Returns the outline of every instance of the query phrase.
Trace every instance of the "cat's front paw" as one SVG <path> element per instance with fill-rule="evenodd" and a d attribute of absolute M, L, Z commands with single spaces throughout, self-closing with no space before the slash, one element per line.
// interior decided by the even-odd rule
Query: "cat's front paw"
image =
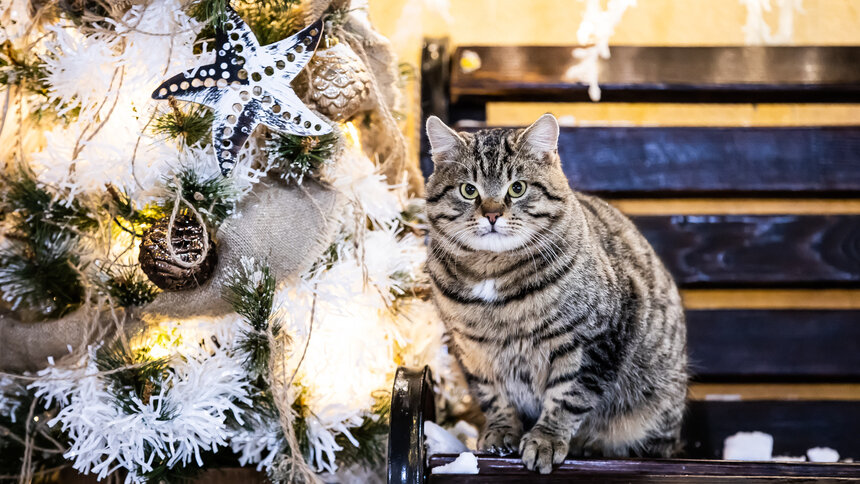
<path fill-rule="evenodd" d="M 501 456 L 509 455 L 515 452 L 522 434 L 516 429 L 507 426 L 502 427 L 488 428 L 480 437 L 478 441 L 478 450 L 489 452 Z"/>
<path fill-rule="evenodd" d="M 549 474 L 552 470 L 553 464 L 559 464 L 563 462 L 568 453 L 570 443 L 570 439 L 562 436 L 554 435 L 538 429 L 534 429 L 524 435 L 520 442 L 519 448 L 522 458 L 523 463 L 529 470 L 536 471 L 542 474 Z"/>

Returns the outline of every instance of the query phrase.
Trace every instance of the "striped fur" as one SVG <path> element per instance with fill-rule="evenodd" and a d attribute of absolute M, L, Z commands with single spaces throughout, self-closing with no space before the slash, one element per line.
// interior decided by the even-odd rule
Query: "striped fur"
<path fill-rule="evenodd" d="M 519 450 L 527 467 L 546 474 L 569 454 L 616 456 L 669 456 L 679 449 L 679 431 L 685 404 L 687 379 L 686 330 L 680 297 L 674 282 L 648 243 L 626 217 L 602 200 L 570 190 L 556 150 L 558 125 L 548 114 L 526 130 L 496 129 L 457 134 L 433 117 L 427 122 L 436 168 L 427 185 L 427 214 L 430 225 L 428 268 L 433 284 L 436 304 L 449 332 L 452 348 L 466 375 L 471 391 L 487 418 L 479 442 L 481 449 L 504 454 Z M 526 194 L 515 199 L 506 191 L 515 180 L 527 182 Z M 459 192 L 463 182 L 477 187 L 480 196 L 470 201 Z M 501 213 L 493 226 L 484 214 Z"/>

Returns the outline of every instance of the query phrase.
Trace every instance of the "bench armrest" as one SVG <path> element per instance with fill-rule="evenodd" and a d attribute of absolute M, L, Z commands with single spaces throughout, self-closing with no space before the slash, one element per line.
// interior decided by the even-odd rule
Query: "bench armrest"
<path fill-rule="evenodd" d="M 388 484 L 424 484 L 426 463 L 424 440 L 424 421 L 435 421 L 435 401 L 430 368 L 426 366 L 422 368 L 397 367 L 392 394 L 388 451 Z"/>

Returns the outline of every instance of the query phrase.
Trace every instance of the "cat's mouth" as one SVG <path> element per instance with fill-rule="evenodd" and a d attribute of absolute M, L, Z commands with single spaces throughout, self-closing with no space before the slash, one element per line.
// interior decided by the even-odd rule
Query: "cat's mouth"
<path fill-rule="evenodd" d="M 497 225 L 491 225 L 487 227 L 482 227 L 478 234 L 479 237 L 494 236 L 507 236 L 511 235 L 508 230 L 496 224 Z"/>
<path fill-rule="evenodd" d="M 500 227 L 489 227 L 476 233 L 471 239 L 469 244 L 473 249 L 494 252 L 503 252 L 516 249 L 523 245 L 523 240 L 518 235 Z"/>

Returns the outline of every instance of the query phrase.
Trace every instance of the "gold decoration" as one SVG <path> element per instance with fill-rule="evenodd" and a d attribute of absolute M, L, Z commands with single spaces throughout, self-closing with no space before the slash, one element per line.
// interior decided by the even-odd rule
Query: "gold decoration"
<path fill-rule="evenodd" d="M 371 90 L 371 77 L 366 65 L 350 47 L 345 43 L 335 41 L 331 47 L 318 50 L 307 66 L 309 87 L 307 95 L 309 105 L 334 121 L 348 120 L 361 111 L 368 109 Z"/>

